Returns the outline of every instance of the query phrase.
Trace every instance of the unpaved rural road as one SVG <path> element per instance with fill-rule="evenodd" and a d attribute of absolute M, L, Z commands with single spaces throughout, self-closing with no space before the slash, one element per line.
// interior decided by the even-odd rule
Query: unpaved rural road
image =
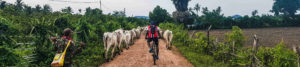
<path fill-rule="evenodd" d="M 193 67 L 193 65 L 186 60 L 178 51 L 174 46 L 172 50 L 167 50 L 165 41 L 163 40 L 159 40 L 159 60 L 157 61 L 157 65 L 153 65 L 153 61 L 151 53 L 149 53 L 149 49 L 146 44 L 147 44 L 145 38 L 144 40 L 144 36 L 141 36 L 141 38 L 136 40 L 134 44 L 128 50 L 124 49 L 123 50 L 120 55 L 116 56 L 112 61 L 105 63 L 99 66 L 100 67 Z"/>

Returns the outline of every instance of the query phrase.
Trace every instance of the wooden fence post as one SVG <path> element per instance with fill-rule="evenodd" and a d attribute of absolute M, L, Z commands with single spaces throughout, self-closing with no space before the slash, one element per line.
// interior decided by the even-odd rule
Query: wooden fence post
<path fill-rule="evenodd" d="M 210 35 L 209 32 L 212 26 L 213 25 L 210 25 L 207 31 L 207 45 L 211 44 L 210 43 L 210 41 L 209 38 L 210 38 L 209 35 Z M 207 54 L 209 52 L 209 48 L 208 50 L 206 46 L 205 52 L 206 51 Z"/>
<path fill-rule="evenodd" d="M 298 52 L 299 48 L 299 46 L 298 48 L 295 44 L 293 47 L 293 51 L 296 53 L 297 63 L 297 67 L 300 67 L 299 54 L 299 50 Z"/>
<path fill-rule="evenodd" d="M 256 59 L 255 56 L 256 58 L 256 53 L 258 49 L 259 45 L 258 44 L 258 39 L 256 34 L 254 34 L 253 46 L 252 59 L 251 57 L 252 61 L 251 66 L 254 67 L 252 66 L 256 67 L 259 60 Z M 257 60 L 257 61 L 256 62 L 256 60 Z"/>
<path fill-rule="evenodd" d="M 209 36 L 209 32 L 212 26 L 213 25 L 210 25 L 207 31 L 207 37 L 208 37 L 207 42 L 208 46 L 210 43 Z"/>

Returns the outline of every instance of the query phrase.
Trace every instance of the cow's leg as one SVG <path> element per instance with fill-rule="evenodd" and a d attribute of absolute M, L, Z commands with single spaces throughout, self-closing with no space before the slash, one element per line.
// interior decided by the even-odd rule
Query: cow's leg
<path fill-rule="evenodd" d="M 169 39 L 170 49 L 172 49 L 172 40 L 173 36 L 172 33 Z"/>
<path fill-rule="evenodd" d="M 168 42 L 166 40 L 166 47 L 168 50 Z"/>
<path fill-rule="evenodd" d="M 129 48 L 130 40 L 127 40 L 126 43 L 126 48 L 128 51 Z"/>
<path fill-rule="evenodd" d="M 123 51 L 121 48 L 122 42 L 122 38 L 119 43 L 118 48 L 120 51 L 120 52 L 124 52 Z"/>
<path fill-rule="evenodd" d="M 118 45 L 114 45 L 114 47 L 112 48 L 111 57 L 111 61 L 114 57 L 114 51 L 117 46 Z"/>
<path fill-rule="evenodd" d="M 106 42 L 106 39 L 104 35 L 103 41 L 104 45 L 104 49 L 106 49 L 106 44 L 107 46 Z"/>
<path fill-rule="evenodd" d="M 107 46 L 105 54 L 105 59 L 108 60 L 108 54 L 109 48 L 112 46 L 110 44 L 108 45 Z"/>

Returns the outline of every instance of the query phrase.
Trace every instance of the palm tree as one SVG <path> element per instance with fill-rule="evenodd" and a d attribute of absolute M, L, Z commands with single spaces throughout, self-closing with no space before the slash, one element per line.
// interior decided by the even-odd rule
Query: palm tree
<path fill-rule="evenodd" d="M 197 12 L 197 16 L 199 11 L 200 11 L 200 7 L 199 3 L 197 3 L 194 8 Z"/>
<path fill-rule="evenodd" d="M 20 11 L 20 10 L 24 9 L 22 7 L 23 3 L 22 0 L 18 0 L 15 2 L 17 10 L 16 8 L 16 10 Z"/>

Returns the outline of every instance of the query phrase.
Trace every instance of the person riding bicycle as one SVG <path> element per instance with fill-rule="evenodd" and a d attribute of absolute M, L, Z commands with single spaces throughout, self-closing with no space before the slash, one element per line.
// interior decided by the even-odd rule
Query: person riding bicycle
<path fill-rule="evenodd" d="M 157 45 L 157 46 L 158 49 L 158 44 L 160 44 L 158 42 L 158 38 L 161 37 L 159 32 L 160 30 L 161 29 L 157 26 L 156 26 L 154 21 L 150 21 L 151 25 L 148 25 L 146 29 L 147 32 L 146 33 L 145 39 L 147 39 L 147 44 L 150 49 L 149 48 L 149 52 L 152 52 L 153 48 L 152 49 L 152 45 L 149 44 L 151 43 L 149 42 L 154 41 L 155 45 Z M 158 60 L 159 48 L 158 50 L 157 48 L 157 58 Z"/>

